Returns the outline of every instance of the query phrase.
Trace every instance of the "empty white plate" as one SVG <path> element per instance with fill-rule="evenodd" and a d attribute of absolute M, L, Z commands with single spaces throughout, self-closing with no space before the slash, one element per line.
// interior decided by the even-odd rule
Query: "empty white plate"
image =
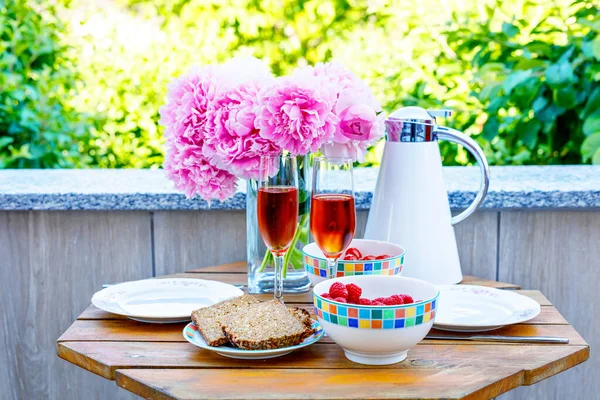
<path fill-rule="evenodd" d="M 209 306 L 218 302 L 242 295 L 243 291 L 232 285 L 216 281 L 182 278 L 150 279 L 122 283 L 109 287 L 98 292 L 92 297 L 92 304 L 105 311 L 126 316 L 137 321 L 153 323 L 173 323 L 190 321 L 192 311 L 203 307 Z"/>
<path fill-rule="evenodd" d="M 293 351 L 310 345 L 320 340 L 325 335 L 319 321 L 313 320 L 312 328 L 317 331 L 307 338 L 301 343 L 295 346 L 291 346 L 282 348 L 265 350 L 245 350 L 228 346 L 209 346 L 204 339 L 193 322 L 189 323 L 183 330 L 183 335 L 186 340 L 194 345 L 203 349 L 215 352 L 220 355 L 231 358 L 238 359 L 266 359 L 278 357 L 286 355 Z"/>
<path fill-rule="evenodd" d="M 440 293 L 434 325 L 435 329 L 464 332 L 477 332 L 493 330 L 508 325 L 521 323 L 536 317 L 541 311 L 540 305 L 532 299 L 509 290 L 502 290 L 480 286 L 466 285 L 439 286 Z"/>

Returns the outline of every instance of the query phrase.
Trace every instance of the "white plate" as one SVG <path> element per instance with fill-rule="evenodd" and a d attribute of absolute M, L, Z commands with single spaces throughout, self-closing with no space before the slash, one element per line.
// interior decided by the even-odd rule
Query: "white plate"
<path fill-rule="evenodd" d="M 449 285 L 439 287 L 440 291 L 439 301 L 435 318 L 434 328 L 442 330 L 465 332 L 479 332 L 497 329 L 507 325 L 521 323 L 536 317 L 541 311 L 540 305 L 534 300 L 511 291 L 472 285 Z"/>
<path fill-rule="evenodd" d="M 193 322 L 189 323 L 183 330 L 183 335 L 186 340 L 194 345 L 203 349 L 215 352 L 220 355 L 231 358 L 238 359 L 266 359 L 278 357 L 289 354 L 293 351 L 310 345 L 316 342 L 322 338 L 324 333 L 319 321 L 313 320 L 312 328 L 317 329 L 315 333 L 307 338 L 298 345 L 276 349 L 264 350 L 244 350 L 228 346 L 220 346 L 214 347 L 207 344 Z"/>
<path fill-rule="evenodd" d="M 243 291 L 232 285 L 216 281 L 196 279 L 178 278 L 174 279 L 150 279 L 123 283 L 109 287 L 98 292 L 92 297 L 92 304 L 105 311 L 126 316 L 137 321 L 153 323 L 173 323 L 190 321 L 192 311 L 224 300 L 243 295 Z"/>

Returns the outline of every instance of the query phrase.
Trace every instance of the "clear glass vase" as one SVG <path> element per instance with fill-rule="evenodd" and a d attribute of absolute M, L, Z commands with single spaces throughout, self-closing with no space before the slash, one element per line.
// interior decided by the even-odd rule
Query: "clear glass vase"
<path fill-rule="evenodd" d="M 304 268 L 302 249 L 310 240 L 309 226 L 310 184 L 309 157 L 299 157 L 297 159 L 298 166 L 299 196 L 299 208 L 298 225 L 293 243 L 286 255 L 284 261 L 288 265 L 284 269 L 284 293 L 297 293 L 310 291 L 310 283 L 307 273 Z M 274 275 L 273 258 L 261 238 L 258 226 L 257 209 L 257 181 L 248 179 L 246 189 L 246 218 L 247 240 L 248 276 L 248 292 L 253 294 L 266 293 L 272 293 L 274 289 Z"/>

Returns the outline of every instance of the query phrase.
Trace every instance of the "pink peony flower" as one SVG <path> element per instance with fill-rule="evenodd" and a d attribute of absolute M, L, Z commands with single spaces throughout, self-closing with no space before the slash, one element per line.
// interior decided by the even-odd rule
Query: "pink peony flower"
<path fill-rule="evenodd" d="M 172 82 L 168 87 L 167 104 L 160 109 L 161 117 L 159 123 L 165 127 L 165 135 L 167 142 L 167 149 L 163 166 L 167 175 L 174 183 L 176 188 L 184 192 L 188 198 L 198 194 L 207 201 L 214 199 L 224 200 L 235 193 L 237 180 L 235 176 L 211 165 L 202 152 L 207 130 L 207 111 L 213 107 L 216 96 L 224 82 L 213 66 L 201 68 L 193 68 L 186 74 Z"/>
<path fill-rule="evenodd" d="M 259 179 L 260 156 L 281 152 L 280 148 L 272 141 L 259 135 L 259 131 L 255 126 L 255 122 L 259 108 L 258 103 L 259 83 L 254 82 L 245 84 L 224 92 L 216 100 L 215 107 L 208 111 L 208 131 L 203 150 L 205 155 L 210 159 L 212 164 L 219 168 L 226 169 L 233 174 L 244 179 Z"/>
<path fill-rule="evenodd" d="M 169 140 L 192 144 L 201 145 L 205 136 L 206 126 L 206 113 L 217 94 L 219 87 L 222 83 L 221 79 L 213 65 L 202 68 L 194 67 L 190 69 L 188 73 L 175 80 L 168 85 L 167 102 L 159 111 L 161 117 L 158 123 L 166 128 L 164 136 Z"/>
<path fill-rule="evenodd" d="M 211 200 L 217 199 L 222 201 L 234 195 L 236 190 L 237 178 L 228 172 L 217 168 L 211 165 L 204 157 L 200 146 L 184 144 L 177 144 L 171 143 L 168 145 L 163 166 L 169 179 L 174 182 L 176 189 L 183 191 L 188 198 L 191 198 L 198 194 L 210 203 Z"/>
<path fill-rule="evenodd" d="M 352 140 L 347 138 L 346 136 L 340 135 L 340 138 L 336 132 L 334 140 L 327 143 L 321 147 L 321 152 L 328 157 L 347 157 L 359 162 L 364 162 L 367 151 L 370 147 L 375 145 L 381 136 L 375 136 L 368 140 Z M 379 132 L 383 130 L 384 122 L 384 114 L 379 114 L 373 122 L 372 130 Z"/>
<path fill-rule="evenodd" d="M 367 85 L 358 78 L 353 72 L 334 62 L 324 64 L 320 63 L 315 66 L 314 73 L 318 76 L 325 77 L 337 89 L 336 94 L 337 99 L 334 108 L 334 112 L 340 121 L 336 128 L 332 143 L 328 143 L 320 149 L 325 155 L 344 154 L 358 161 L 362 161 L 367 148 L 374 144 L 384 134 L 384 127 L 380 118 L 381 106 Z M 354 142 L 363 141 L 366 143 L 359 145 Z"/>
<path fill-rule="evenodd" d="M 271 86 L 261 90 L 259 98 L 260 110 L 256 117 L 255 125 L 260 131 L 260 136 L 273 142 L 278 146 L 289 151 L 293 155 L 303 155 L 311 152 L 315 152 L 325 143 L 332 138 L 339 120 L 333 112 L 333 107 L 336 100 L 336 88 L 327 80 L 314 75 L 309 68 L 295 71 L 290 77 L 280 78 Z"/>

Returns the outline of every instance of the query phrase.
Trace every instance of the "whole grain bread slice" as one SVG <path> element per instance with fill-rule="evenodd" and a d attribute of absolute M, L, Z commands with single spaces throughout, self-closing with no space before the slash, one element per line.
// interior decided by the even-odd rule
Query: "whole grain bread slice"
<path fill-rule="evenodd" d="M 260 303 L 260 301 L 249 295 L 244 295 L 217 303 L 208 307 L 199 309 L 192 312 L 192 320 L 209 346 L 218 346 L 229 343 L 223 331 L 222 326 L 223 321 L 229 314 L 245 308 L 250 305 Z"/>
<path fill-rule="evenodd" d="M 223 320 L 222 329 L 230 343 L 242 349 L 251 350 L 265 350 L 293 346 L 299 344 L 315 331 L 307 325 L 306 318 L 311 318 L 300 309 L 291 310 L 275 299 L 271 301 L 249 305 L 227 315 Z"/>

